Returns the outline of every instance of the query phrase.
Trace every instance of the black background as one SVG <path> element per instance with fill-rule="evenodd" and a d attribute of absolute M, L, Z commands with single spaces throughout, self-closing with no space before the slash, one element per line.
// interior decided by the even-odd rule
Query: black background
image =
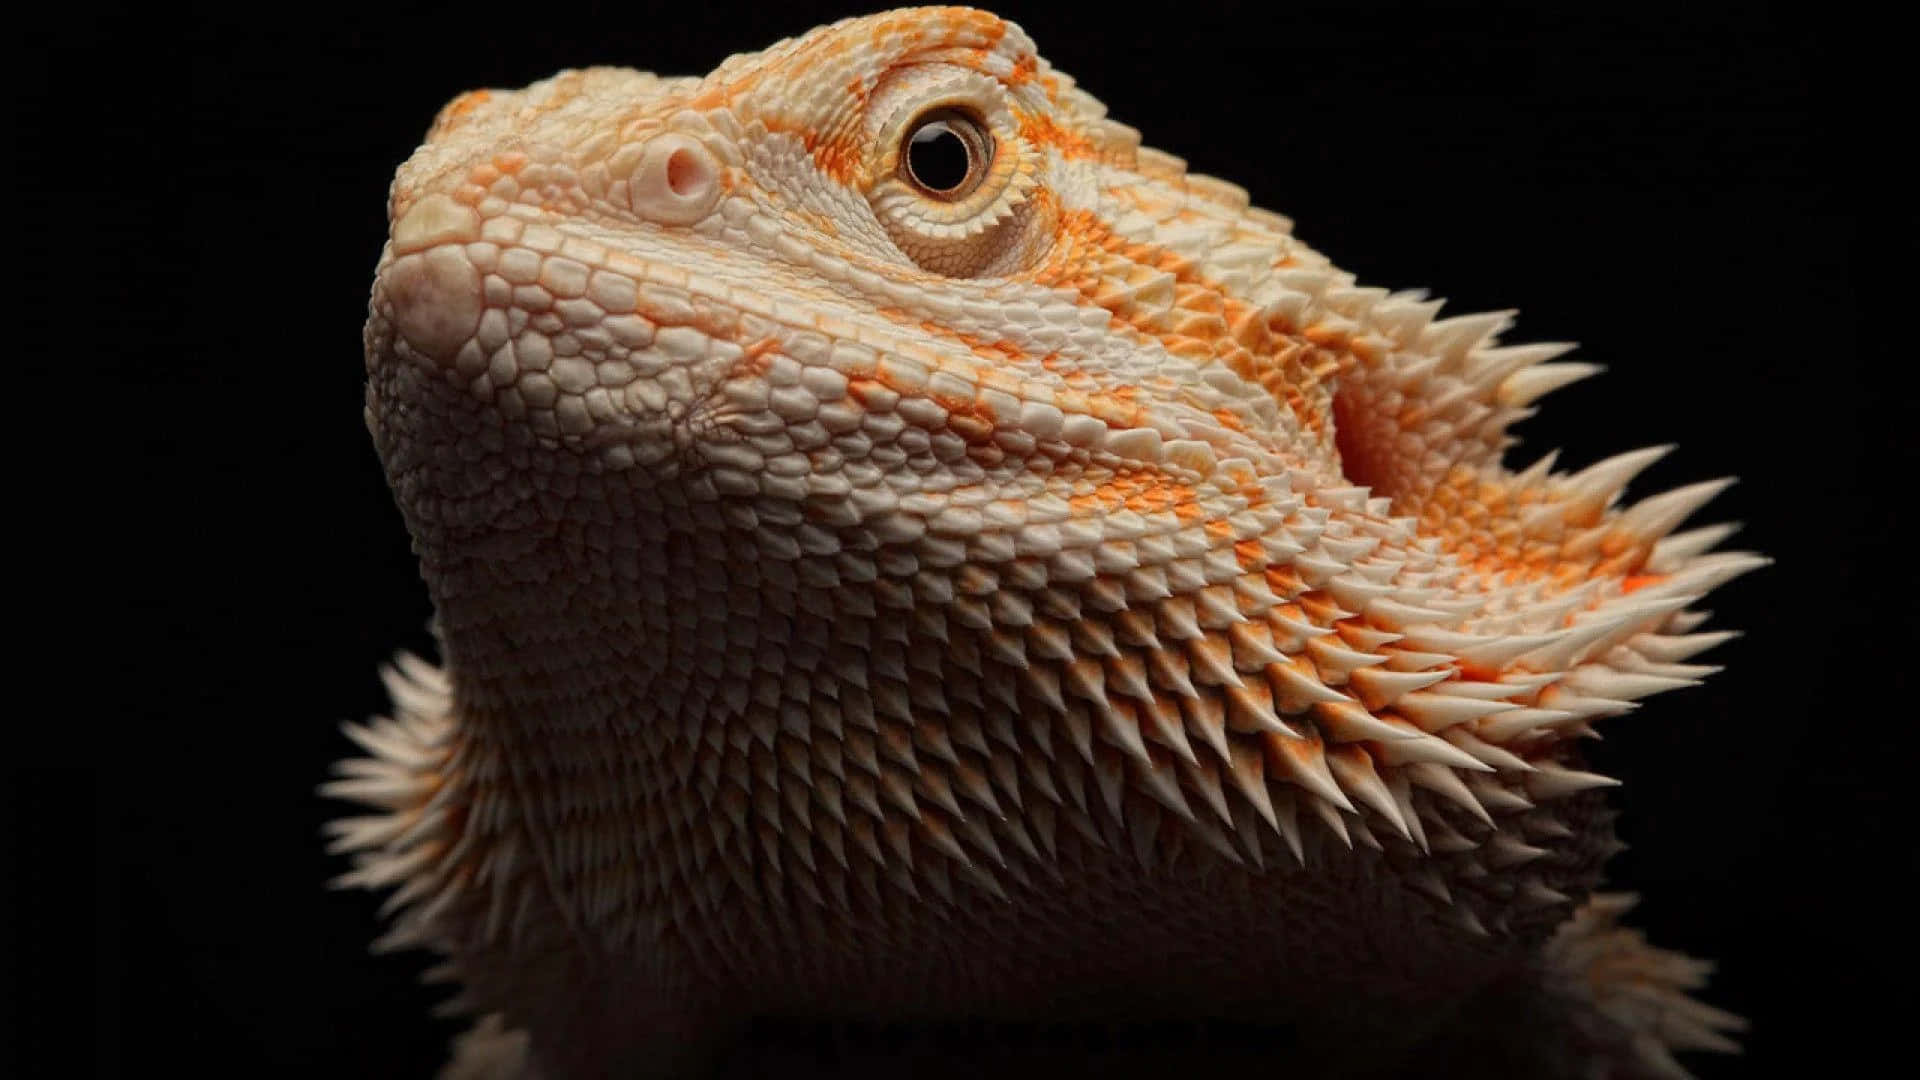
<path fill-rule="evenodd" d="M 810 5 L 515 3 L 418 14 L 344 3 L 244 15 L 90 9 L 20 39 L 14 250 L 29 273 L 12 298 L 18 467 L 8 471 L 18 526 L 45 550 L 15 561 L 20 707 L 5 761 L 8 1015 L 0 1074 L 144 1072 L 179 1063 L 218 1074 L 428 1076 L 454 1025 L 429 1019 L 420 955 L 369 957 L 377 897 L 322 887 L 343 865 L 321 853 L 320 822 L 339 811 L 312 793 L 349 746 L 335 726 L 383 708 L 374 666 L 398 646 L 424 648 L 428 604 L 360 419 L 359 335 L 389 177 L 445 99 L 470 86 L 518 86 L 567 65 L 617 63 L 687 74 L 851 11 Z M 1738 542 L 1779 560 L 1716 594 L 1717 625 L 1748 632 L 1710 657 L 1729 670 L 1607 726 L 1598 761 L 1616 777 L 1627 851 L 1611 865 L 1613 884 L 1646 894 L 1635 920 L 1656 942 L 1721 962 L 1707 999 L 1753 1020 L 1745 1059 L 1690 1058 L 1701 1076 L 1774 1075 L 1868 1061 L 1893 1041 L 1914 924 L 1901 880 L 1914 870 L 1911 783 L 1914 435 L 1912 282 L 1894 264 L 1911 257 L 1912 192 L 1886 151 L 1911 141 L 1914 120 L 1886 28 L 1829 4 L 1650 8 L 1313 3 L 1142 8 L 1006 6 L 1049 57 L 1157 146 L 1244 186 L 1365 283 L 1429 287 L 1456 311 L 1521 307 L 1519 340 L 1577 340 L 1609 373 L 1556 394 L 1522 430 L 1528 455 L 1561 446 L 1563 466 L 1674 439 L 1682 448 L 1635 484 L 1636 494 L 1730 473 L 1744 478 L 1702 518 L 1746 522 Z"/>

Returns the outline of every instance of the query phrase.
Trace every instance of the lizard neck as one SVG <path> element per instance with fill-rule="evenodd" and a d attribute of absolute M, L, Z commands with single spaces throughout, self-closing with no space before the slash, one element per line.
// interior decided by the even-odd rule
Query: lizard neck
<path fill-rule="evenodd" d="M 827 589 L 794 582 L 790 569 L 751 546 L 769 534 L 767 522 L 736 546 L 717 506 L 657 481 L 642 487 L 626 474 L 581 474 L 567 486 L 579 506 L 622 507 L 619 520 L 585 514 L 537 495 L 505 510 L 497 527 L 420 545 L 422 567 L 434 597 L 462 752 L 471 763 L 466 782 L 484 784 L 517 841 L 537 867 L 542 891 L 574 934 L 600 952 L 659 952 L 663 941 L 689 932 L 688 901 L 722 903 L 721 890 L 754 887 L 713 873 L 716 857 L 735 844 L 757 844 L 743 790 L 718 767 L 725 756 L 742 752 L 770 764 L 780 729 L 814 721 L 806 708 L 838 651 L 867 638 L 856 615 L 835 611 Z"/>

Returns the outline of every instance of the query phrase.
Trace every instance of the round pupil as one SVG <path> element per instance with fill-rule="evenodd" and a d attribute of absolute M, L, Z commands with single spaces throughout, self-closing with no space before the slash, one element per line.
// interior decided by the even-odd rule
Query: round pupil
<path fill-rule="evenodd" d="M 914 179 L 924 187 L 934 192 L 948 192 L 958 188 L 966 181 L 971 169 L 971 157 L 966 141 L 943 120 L 937 120 L 925 124 L 913 133 L 908 149 L 908 166 Z"/>

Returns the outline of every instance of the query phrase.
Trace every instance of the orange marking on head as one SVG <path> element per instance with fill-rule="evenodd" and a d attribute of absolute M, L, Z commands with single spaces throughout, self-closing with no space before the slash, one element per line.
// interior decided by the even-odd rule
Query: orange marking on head
<path fill-rule="evenodd" d="M 947 423 L 948 429 L 970 445 L 980 445 L 990 442 L 997 429 L 984 408 L 974 405 L 965 410 L 950 409 Z"/>
<path fill-rule="evenodd" d="M 1268 565 L 1264 571 L 1269 588 L 1281 596 L 1292 596 L 1303 593 L 1305 587 L 1304 582 L 1291 567 L 1285 566 Z"/>
<path fill-rule="evenodd" d="M 1667 580 L 1669 575 L 1663 574 L 1633 574 L 1623 580 L 1621 585 L 1623 593 L 1631 593 L 1645 587 L 1659 584 Z"/>
<path fill-rule="evenodd" d="M 967 420 L 969 427 L 984 427 L 989 435 L 994 425 L 994 418 L 989 408 L 972 394 L 950 394 L 923 392 L 923 396 L 933 401 L 949 413 L 949 426 L 958 430 L 957 421 Z"/>
<path fill-rule="evenodd" d="M 734 370 L 737 374 L 763 378 L 771 367 L 771 355 L 780 349 L 780 340 L 770 336 L 761 338 L 745 346 L 741 357 L 735 362 Z"/>
<path fill-rule="evenodd" d="M 483 89 L 466 92 L 459 95 L 442 108 L 433 125 L 434 133 L 444 132 L 452 129 L 492 98 L 492 92 Z"/>
<path fill-rule="evenodd" d="M 1552 567 L 1547 574 L 1547 579 L 1554 588 L 1561 590 L 1568 589 L 1578 585 L 1589 576 L 1587 567 L 1580 564 L 1563 562 Z"/>
<path fill-rule="evenodd" d="M 708 86 L 685 100 L 685 107 L 697 111 L 707 111 L 727 105 L 734 94 L 751 86 L 759 80 L 754 76 L 727 84 Z"/>
<path fill-rule="evenodd" d="M 991 49 L 996 47 L 1006 34 L 1008 26 L 1005 20 L 988 12 L 977 9 L 962 8 L 952 9 L 959 22 L 965 23 L 984 37 L 984 48 Z"/>
<path fill-rule="evenodd" d="M 1587 577 L 1606 577 L 1613 576 L 1625 579 L 1633 574 L 1643 561 L 1643 555 L 1636 549 L 1623 552 L 1603 559 L 1593 564 L 1587 572 Z"/>
<path fill-rule="evenodd" d="M 1243 571 L 1256 572 L 1263 569 L 1268 561 L 1263 547 L 1258 540 L 1243 540 L 1234 543 L 1233 548 L 1237 563 Z"/>
<path fill-rule="evenodd" d="M 1157 472 L 1140 474 L 1136 479 L 1134 492 L 1126 498 L 1124 505 L 1130 510 L 1143 513 L 1173 511 L 1184 523 L 1196 520 L 1202 515 L 1195 501 L 1195 493 L 1191 485 L 1170 478 Z"/>
<path fill-rule="evenodd" d="M 1311 590 L 1302 593 L 1294 600 L 1315 624 L 1331 625 L 1342 612 L 1338 605 L 1330 596 L 1318 590 Z"/>
<path fill-rule="evenodd" d="M 1457 669 L 1462 679 L 1470 681 L 1489 682 L 1497 681 L 1504 672 L 1500 669 L 1489 665 L 1462 660 L 1456 660 Z"/>
<path fill-rule="evenodd" d="M 915 324 L 928 334 L 960 342 L 980 357 L 999 362 L 1005 362 L 1029 359 L 1029 354 L 1018 345 L 1005 339 L 990 340 L 965 333 L 930 321 L 922 320 Z M 904 323 L 912 317 L 897 309 L 882 308 L 881 313 Z"/>
<path fill-rule="evenodd" d="M 463 93 L 451 104 L 450 109 L 453 115 L 460 116 L 469 113 L 492 98 L 492 92 L 484 88 Z"/>
<path fill-rule="evenodd" d="M 1107 424 L 1109 428 L 1121 429 L 1145 426 L 1149 420 L 1149 413 L 1145 408 L 1131 406 L 1107 394 L 1102 393 L 1087 396 L 1085 412 Z"/>
<path fill-rule="evenodd" d="M 1033 277 L 1038 283 L 1074 289 L 1090 302 L 1110 312 L 1115 329 L 1130 329 L 1158 342 L 1172 355 L 1200 364 L 1220 363 L 1266 388 L 1310 432 L 1324 436 L 1328 423 L 1324 378 L 1339 365 L 1290 335 L 1296 331 L 1280 320 L 1273 320 L 1201 273 L 1193 260 L 1152 244 L 1129 241 L 1115 235 L 1099 217 L 1087 211 L 1065 211 L 1058 220 L 1062 236 L 1071 239 L 1057 248 L 1081 254 L 1078 259 L 1062 259 L 1037 269 Z M 1138 300 L 1136 290 L 1150 284 L 1154 273 L 1167 273 L 1174 277 L 1172 303 Z M 1237 418 L 1224 421 L 1231 429 L 1246 432 L 1245 424 Z M 1088 251 L 1107 253 L 1106 265 Z"/>
<path fill-rule="evenodd" d="M 496 155 L 493 159 L 493 164 L 502 174 L 515 175 L 528 164 L 530 159 L 526 153 L 518 151 L 509 151 Z"/>
<path fill-rule="evenodd" d="M 1318 735 L 1310 734 L 1297 738 L 1290 737 L 1271 731 L 1261 731 L 1261 735 L 1268 763 L 1283 775 L 1290 775 L 1299 767 L 1311 767 L 1311 763 L 1322 754 L 1322 741 Z"/>
<path fill-rule="evenodd" d="M 1324 348 L 1343 348 L 1350 339 L 1350 330 L 1324 324 L 1316 324 L 1306 328 L 1302 333 L 1305 338 L 1315 345 Z"/>
<path fill-rule="evenodd" d="M 790 210 L 824 235 L 835 237 L 839 236 L 839 226 L 833 218 L 817 211 L 797 207 Z M 722 180 L 730 189 L 732 181 L 730 174 L 723 174 Z"/>
<path fill-rule="evenodd" d="M 848 395 L 868 408 L 874 408 L 877 402 L 890 406 L 897 394 L 875 371 L 870 373 L 849 378 Z"/>
<path fill-rule="evenodd" d="M 842 186 L 853 186 L 863 156 L 861 143 L 850 135 L 842 134 L 823 139 L 817 132 L 806 131 L 801 133 L 803 145 L 816 164 L 829 179 Z M 770 123 L 769 130 L 777 130 Z"/>
<path fill-rule="evenodd" d="M 1047 114 L 1022 112 L 1018 116 L 1017 123 L 1019 134 L 1030 146 L 1054 148 L 1068 159 L 1081 159 L 1099 157 L 1099 149 L 1086 135 L 1068 130 Z"/>
<path fill-rule="evenodd" d="M 1174 356 L 1203 363 L 1214 359 L 1214 351 L 1210 344 L 1203 340 L 1182 335 L 1171 335 L 1162 338 L 1163 346 Z"/>
<path fill-rule="evenodd" d="M 1537 536 L 1521 533 L 1518 516 L 1553 498 L 1539 488 L 1516 488 L 1506 479 L 1488 480 L 1473 466 L 1456 466 L 1420 498 L 1416 513 L 1421 534 L 1441 539 L 1443 548 L 1490 581 L 1511 585 L 1541 581 L 1563 589 L 1597 577 L 1614 577 L 1644 585 L 1633 576 L 1647 558 L 1650 546 L 1629 536 L 1612 535 L 1569 556 L 1565 547 L 1582 529 L 1599 525 L 1607 511 L 1596 509 L 1570 516 Z M 1371 466 L 1357 459 L 1353 464 L 1363 471 Z"/>

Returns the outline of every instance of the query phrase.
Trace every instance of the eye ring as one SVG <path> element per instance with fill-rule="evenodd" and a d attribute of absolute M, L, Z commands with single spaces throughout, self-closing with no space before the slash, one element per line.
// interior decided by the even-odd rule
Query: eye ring
<path fill-rule="evenodd" d="M 870 94 L 864 122 L 871 171 L 863 173 L 865 196 L 894 250 L 919 269 L 949 278 L 999 276 L 1025 265 L 1045 248 L 1052 231 L 1035 225 L 1035 212 L 1050 213 L 1032 196 L 1041 183 L 1044 162 L 1023 137 L 1016 104 L 1003 84 L 979 72 L 933 63 L 908 66 L 890 73 Z"/>
<path fill-rule="evenodd" d="M 967 198 L 992 171 L 995 150 L 994 139 L 985 122 L 965 108 L 942 106 L 923 113 L 907 126 L 898 150 L 899 174 L 908 185 L 925 196 L 944 202 L 958 202 Z"/>

